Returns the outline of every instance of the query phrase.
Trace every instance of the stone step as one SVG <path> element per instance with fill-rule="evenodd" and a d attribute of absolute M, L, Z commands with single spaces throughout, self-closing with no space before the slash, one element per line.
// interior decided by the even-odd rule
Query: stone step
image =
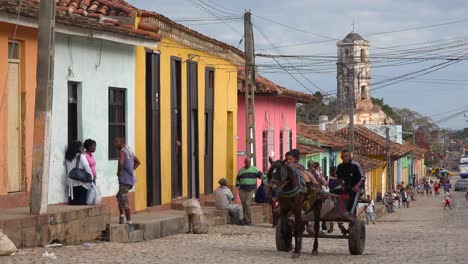
<path fill-rule="evenodd" d="M 139 242 L 144 240 L 143 231 L 141 230 L 136 229 L 132 231 L 128 231 L 128 225 L 114 224 L 110 224 L 108 225 L 109 233 L 109 241 L 112 242 L 124 243 L 131 242 Z M 134 228 L 138 228 L 137 224 Z"/>
<path fill-rule="evenodd" d="M 189 226 L 188 217 L 184 212 L 172 210 L 163 211 L 135 214 L 132 217 L 135 229 L 135 231 L 129 233 L 126 225 L 112 224 L 108 225 L 109 231 L 109 241 L 114 242 L 135 242 L 154 239 L 173 234 L 186 233 L 189 231 Z M 118 218 L 114 218 L 114 223 L 118 222 Z"/>

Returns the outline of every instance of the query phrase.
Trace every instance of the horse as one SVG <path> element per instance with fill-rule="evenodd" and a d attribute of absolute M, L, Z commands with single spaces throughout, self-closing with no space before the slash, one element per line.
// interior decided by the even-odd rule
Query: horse
<path fill-rule="evenodd" d="M 292 249 L 291 241 L 288 230 L 288 218 L 290 212 L 294 217 L 294 233 L 295 245 L 292 257 L 296 258 L 300 256 L 302 244 L 302 240 L 305 224 L 302 218 L 302 211 L 305 199 L 309 203 L 310 207 L 307 213 L 313 212 L 314 216 L 314 227 L 313 232 L 315 237 L 312 253 L 312 255 L 318 255 L 318 240 L 320 224 L 320 214 L 322 207 L 322 199 L 320 199 L 321 190 L 316 188 L 306 194 L 303 191 L 295 170 L 284 162 L 280 160 L 274 161 L 270 159 L 271 166 L 268 171 L 267 176 L 270 183 L 270 188 L 273 193 L 277 195 L 280 207 L 280 223 L 281 237 L 285 239 L 285 246 L 277 249 L 284 251 L 288 251 Z M 313 231 L 309 230 L 310 234 Z"/>

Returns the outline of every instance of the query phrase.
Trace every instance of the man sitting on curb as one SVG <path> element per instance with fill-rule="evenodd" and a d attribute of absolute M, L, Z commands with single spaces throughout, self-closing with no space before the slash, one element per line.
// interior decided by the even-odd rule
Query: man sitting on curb
<path fill-rule="evenodd" d="M 218 181 L 220 186 L 215 190 L 216 208 L 218 209 L 227 210 L 232 215 L 233 215 L 236 220 L 237 224 L 242 225 L 246 222 L 245 221 L 242 206 L 239 204 L 232 204 L 234 197 L 231 191 L 227 186 L 227 180 L 223 178 Z"/>

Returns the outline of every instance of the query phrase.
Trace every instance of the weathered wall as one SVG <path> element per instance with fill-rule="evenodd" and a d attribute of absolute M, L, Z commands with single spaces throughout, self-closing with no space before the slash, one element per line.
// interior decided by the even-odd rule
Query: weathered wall
<path fill-rule="evenodd" d="M 19 26 L 17 27 L 15 40 L 21 42 L 20 58 L 20 85 L 22 101 L 22 163 L 21 167 L 22 179 L 22 193 L 8 194 L 8 173 L 7 154 L 8 148 L 17 147 L 7 143 L 8 95 L 8 89 L 2 89 L 8 85 L 6 80 L 8 69 L 8 41 L 14 37 L 15 25 L 0 22 L 0 99 L 1 100 L 0 119 L 0 207 L 5 207 L 26 206 L 28 203 L 28 192 L 31 181 L 32 151 L 34 120 L 34 110 L 35 98 L 36 76 L 37 44 L 37 31 L 36 29 Z M 21 195 L 21 199 L 17 198 Z"/>
<path fill-rule="evenodd" d="M 135 80 L 135 51 L 133 46 L 89 38 L 56 34 L 55 61 L 52 123 L 51 160 L 51 171 L 49 179 L 49 204 L 67 202 L 66 175 L 66 170 L 64 166 L 64 154 L 67 146 L 68 120 L 67 100 L 68 96 L 67 82 L 72 81 L 81 83 L 79 90 L 79 109 L 81 107 L 81 126 L 78 130 L 82 140 L 91 138 L 97 141 L 97 149 L 95 156 L 97 163 L 97 184 L 100 188 L 103 196 L 114 196 L 118 190 L 118 183 L 116 175 L 117 165 L 117 160 L 109 160 L 108 153 L 108 120 L 109 116 L 108 97 L 109 87 L 126 88 L 126 118 L 127 123 L 126 134 L 127 142 L 130 146 L 134 146 L 134 124 L 135 114 L 134 110 L 135 104 L 134 90 Z"/>
<path fill-rule="evenodd" d="M 165 37 L 158 46 L 150 49 L 160 52 L 160 75 L 161 79 L 160 86 L 160 116 L 161 128 L 160 132 L 161 148 L 161 191 L 162 205 L 171 202 L 171 143 L 171 131 L 170 122 L 171 118 L 170 93 L 171 84 L 170 71 L 171 57 L 176 57 L 182 60 L 182 143 L 182 156 L 187 158 L 187 60 L 198 63 L 198 118 L 199 130 L 198 145 L 200 146 L 198 155 L 199 159 L 199 193 L 204 194 L 204 154 L 203 147 L 205 143 L 205 71 L 207 67 L 215 69 L 214 133 L 213 189 L 217 187 L 217 181 L 222 177 L 226 177 L 231 183 L 236 171 L 236 165 L 235 154 L 237 150 L 235 142 L 235 131 L 228 139 L 228 130 L 237 131 L 237 66 L 228 61 L 202 51 L 196 50 Z M 138 135 L 136 143 L 136 154 L 142 161 L 146 162 L 146 116 L 144 104 L 145 100 L 145 47 L 136 47 L 136 54 L 136 130 Z M 136 185 L 136 210 L 145 209 L 147 204 L 146 183 L 147 168 L 144 164 L 136 173 L 138 181 Z M 183 192 L 185 198 L 188 193 L 188 178 L 187 159 L 183 158 L 182 166 Z M 232 112 L 232 122 L 228 124 L 228 112 Z"/>
<path fill-rule="evenodd" d="M 256 160 L 255 165 L 262 171 L 262 132 L 269 129 L 271 123 L 271 126 L 274 130 L 274 158 L 275 160 L 280 158 L 280 131 L 284 130 L 287 126 L 292 132 L 292 148 L 296 148 L 296 100 L 291 98 L 276 97 L 272 96 L 256 95 L 255 98 L 255 120 L 256 142 Z M 245 98 L 243 95 L 239 95 L 238 102 L 238 112 L 237 121 L 238 125 L 237 134 L 238 134 L 237 145 L 238 151 L 246 152 L 246 130 L 245 126 L 246 122 L 245 105 Z M 237 168 L 240 169 L 243 165 L 245 156 L 237 156 Z M 284 154 L 288 150 L 285 142 L 284 144 Z"/>

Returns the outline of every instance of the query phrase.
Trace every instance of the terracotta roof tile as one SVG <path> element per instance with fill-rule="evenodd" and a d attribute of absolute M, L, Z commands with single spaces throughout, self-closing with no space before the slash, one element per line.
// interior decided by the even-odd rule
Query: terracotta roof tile
<path fill-rule="evenodd" d="M 255 94 L 261 94 L 293 98 L 302 103 L 309 103 L 313 101 L 317 101 L 319 99 L 312 95 L 288 89 L 279 85 L 260 75 L 259 74 L 256 80 L 256 84 L 254 88 Z M 238 91 L 244 94 L 245 90 L 245 72 L 243 68 L 238 69 Z"/>
<path fill-rule="evenodd" d="M 316 142 L 323 147 L 327 147 L 335 149 L 339 149 L 347 147 L 348 143 L 347 141 L 333 135 L 321 131 L 317 128 L 303 123 L 297 123 L 297 135 L 298 135 Z"/>
<path fill-rule="evenodd" d="M 362 146 L 356 149 L 356 153 L 363 155 L 370 156 L 386 156 L 386 140 L 385 138 L 363 126 L 357 125 L 354 129 L 355 138 L 355 142 Z M 402 145 L 395 142 L 391 142 L 390 146 L 392 156 L 396 157 L 400 157 L 404 156 L 410 152 L 408 148 Z M 348 126 L 335 132 L 335 135 L 344 139 L 348 139 Z"/>
<path fill-rule="evenodd" d="M 425 149 L 418 147 L 414 145 L 412 145 L 405 141 L 403 141 L 403 146 L 417 158 L 423 158 L 428 151 Z"/>
<path fill-rule="evenodd" d="M 307 155 L 316 154 L 321 152 L 324 151 L 322 148 L 315 146 L 310 145 L 303 143 L 297 143 L 296 146 L 296 148 L 300 151 L 301 155 Z"/>
<path fill-rule="evenodd" d="M 364 156 L 358 154 L 354 154 L 353 157 L 354 160 L 358 161 L 361 165 L 364 171 L 367 172 L 371 171 L 384 166 L 386 165 L 386 162 L 381 160 L 374 159 Z"/>
<path fill-rule="evenodd" d="M 135 38 L 154 40 L 159 40 L 160 38 L 156 31 L 142 30 L 136 30 L 133 28 L 134 22 L 139 10 L 122 0 L 56 0 L 56 23 L 67 26 L 86 29 L 93 31 L 101 31 L 119 34 Z M 39 14 L 39 0 L 23 0 L 21 5 L 20 16 L 37 19 Z M 17 15 L 19 3 L 15 0 L 0 0 L 0 12 L 3 12 Z"/>

